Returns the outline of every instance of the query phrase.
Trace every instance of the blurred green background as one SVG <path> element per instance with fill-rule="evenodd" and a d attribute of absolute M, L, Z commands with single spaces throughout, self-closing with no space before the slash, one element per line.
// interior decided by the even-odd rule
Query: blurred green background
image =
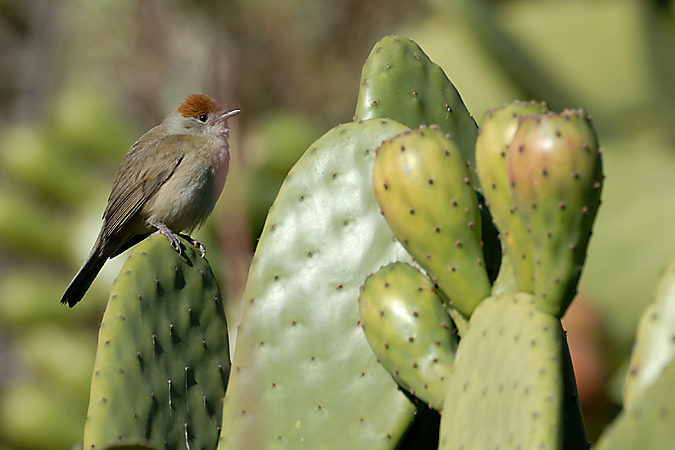
<path fill-rule="evenodd" d="M 553 110 L 581 106 L 591 113 L 604 150 L 606 185 L 578 301 L 565 318 L 590 438 L 594 438 L 616 412 L 626 366 L 639 315 L 650 299 L 661 268 L 675 256 L 675 77 L 675 2 L 666 0 L 573 0 L 562 2 L 539 0 L 415 0 L 404 2 L 349 0 L 235 0 L 216 2 L 201 0 L 63 0 L 0 0 L 0 329 L 0 449 L 69 449 L 81 440 L 98 327 L 110 286 L 125 257 L 109 262 L 82 303 L 71 311 L 57 302 L 94 242 L 117 165 L 136 138 L 156 124 L 189 93 L 203 92 L 217 99 L 224 107 L 244 110 L 231 122 L 233 163 L 225 191 L 206 227 L 195 236 L 207 245 L 209 257 L 225 294 L 231 328 L 236 325 L 249 262 L 268 209 L 287 171 L 310 143 L 334 125 L 352 120 L 362 65 L 375 42 L 387 34 L 402 34 L 416 41 L 456 85 L 479 124 L 485 110 L 516 99 L 548 101 Z"/>

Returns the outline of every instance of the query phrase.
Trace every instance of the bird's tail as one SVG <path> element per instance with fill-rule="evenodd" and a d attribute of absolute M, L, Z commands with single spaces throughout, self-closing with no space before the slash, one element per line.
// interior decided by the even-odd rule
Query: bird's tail
<path fill-rule="evenodd" d="M 102 268 L 108 258 L 99 256 L 93 252 L 92 253 L 85 262 L 67 288 L 61 300 L 61 304 L 67 304 L 71 308 L 79 302 L 83 297 Z"/>

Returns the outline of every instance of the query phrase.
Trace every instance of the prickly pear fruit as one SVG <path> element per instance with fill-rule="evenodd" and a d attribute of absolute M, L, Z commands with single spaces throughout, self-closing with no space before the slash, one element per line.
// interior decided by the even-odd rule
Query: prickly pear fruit
<path fill-rule="evenodd" d="M 372 188 L 372 174 L 375 151 L 382 141 L 408 129 L 394 120 L 376 119 L 337 126 L 311 145 L 287 176 L 269 213 L 252 262 L 246 287 L 244 308 L 234 354 L 232 374 L 225 399 L 220 450 L 268 448 L 316 449 L 337 442 L 341 448 L 394 449 L 415 421 L 415 406 L 376 359 L 359 325 L 359 289 L 368 274 L 393 261 L 412 261 L 404 249 L 394 238 L 380 211 Z"/>
<path fill-rule="evenodd" d="M 414 41 L 398 35 L 391 35 L 383 38 L 373 47 L 362 69 L 361 83 L 354 120 L 377 118 L 391 118 L 413 129 L 423 125 L 437 125 L 443 132 L 450 135 L 457 145 L 465 161 L 470 164 L 469 176 L 474 186 L 478 187 L 474 171 L 474 150 L 477 132 L 477 126 L 455 87 L 447 77 L 442 68 L 433 62 Z"/>
<path fill-rule="evenodd" d="M 589 116 L 583 110 L 567 110 L 561 113 L 551 113 L 525 116 L 521 118 L 507 155 L 507 171 L 516 207 L 529 232 L 534 260 L 534 291 L 537 305 L 543 310 L 558 317 L 563 315 L 576 293 L 595 216 L 599 206 L 603 179 L 601 155 L 596 136 Z"/>
<path fill-rule="evenodd" d="M 417 269 L 405 263 L 395 263 L 382 268 L 367 278 L 361 290 L 360 301 L 361 324 L 367 339 L 379 361 L 389 372 L 400 386 L 435 409 L 442 409 L 447 374 L 453 362 L 458 337 L 452 332 L 454 326 L 428 278 Z"/>
<path fill-rule="evenodd" d="M 514 202 L 507 174 L 506 163 L 510 143 L 516 131 L 521 115 L 540 114 L 550 111 L 545 103 L 515 101 L 516 102 L 488 111 L 483 120 L 476 142 L 476 158 L 477 172 L 488 207 L 500 232 L 505 251 L 509 256 L 516 281 L 517 291 L 534 293 L 533 279 L 534 275 L 532 252 L 526 228 L 520 215 L 516 213 Z"/>
<path fill-rule="evenodd" d="M 456 145 L 439 130 L 432 127 L 408 131 L 382 143 L 376 157 L 373 174 L 373 183 L 376 196 L 385 217 L 394 233 L 416 260 L 428 273 L 432 280 L 449 297 L 451 304 L 463 314 L 469 316 L 478 303 L 489 295 L 491 286 L 487 275 L 481 241 L 481 214 L 478 208 L 477 198 L 468 176 L 468 170 Z"/>
<path fill-rule="evenodd" d="M 207 261 L 196 252 L 194 246 L 181 239 L 183 254 L 178 254 L 163 236 L 156 236 L 143 241 L 134 248 L 114 283 L 99 332 L 98 346 L 91 386 L 91 394 L 84 434 L 84 449 L 102 449 L 108 444 L 135 438 L 148 439 L 161 448 L 215 448 L 218 442 L 223 400 L 230 367 L 227 328 L 219 288 Z"/>
<path fill-rule="evenodd" d="M 664 367 L 660 374 L 641 396 L 637 397 L 629 409 L 624 409 L 601 435 L 597 443 L 593 446 L 593 450 L 631 450 L 638 449 L 661 450 L 671 450 L 675 441 L 675 396 L 673 392 L 673 386 L 675 386 L 675 360 L 671 360 Z"/>
<path fill-rule="evenodd" d="M 533 303 L 533 296 L 525 293 L 510 293 L 485 299 L 476 309 L 469 322 L 469 327 L 458 346 L 453 369 L 449 375 L 446 390 L 445 407 L 442 413 L 439 450 L 491 448 L 524 449 L 544 448 L 551 449 L 587 447 L 578 403 L 572 397 L 576 389 L 563 329 L 558 319 L 538 310 Z M 476 432 L 476 424 L 490 424 L 489 432 Z M 576 415 L 575 419 L 565 419 L 567 414 Z M 566 441 L 569 435 L 574 436 L 574 441 Z"/>
<path fill-rule="evenodd" d="M 675 308 L 675 259 L 664 269 L 658 284 L 653 302 L 647 307 L 641 317 L 637 332 L 637 336 L 631 357 L 630 368 L 624 388 L 623 405 L 624 409 L 630 409 L 656 381 L 665 367 L 675 359 Z"/>

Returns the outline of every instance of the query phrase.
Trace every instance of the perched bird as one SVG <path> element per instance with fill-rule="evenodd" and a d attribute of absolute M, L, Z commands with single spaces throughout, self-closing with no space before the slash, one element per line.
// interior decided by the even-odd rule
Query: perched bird
<path fill-rule="evenodd" d="M 178 232 L 189 233 L 203 224 L 212 211 L 224 185 L 229 166 L 229 118 L 241 111 L 237 110 L 226 111 L 213 99 L 205 95 L 194 94 L 189 96 L 157 126 L 151 129 L 133 144 L 118 169 L 103 217 L 102 228 L 88 257 L 64 293 L 61 302 L 72 307 L 80 301 L 107 260 L 118 255 L 152 234 L 162 233 L 181 254 Z M 200 248 L 202 257 L 206 254 L 204 246 L 193 239 L 192 244 Z"/>

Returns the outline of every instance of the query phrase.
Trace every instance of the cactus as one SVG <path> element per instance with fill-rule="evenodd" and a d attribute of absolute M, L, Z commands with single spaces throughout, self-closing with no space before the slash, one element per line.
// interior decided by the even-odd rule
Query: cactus
<path fill-rule="evenodd" d="M 397 237 L 461 313 L 468 316 L 482 299 L 488 296 L 491 288 L 486 269 L 481 241 L 481 214 L 478 208 L 477 198 L 468 176 L 468 170 L 454 142 L 446 137 L 436 128 L 421 128 L 402 134 L 382 143 L 376 157 L 373 174 L 373 183 L 376 196 L 387 221 Z"/>
<path fill-rule="evenodd" d="M 402 387 L 437 410 L 442 409 L 445 387 L 445 380 L 452 364 L 457 343 L 457 336 L 451 332 L 454 326 L 429 280 L 415 268 L 405 263 L 395 263 L 383 268 L 367 278 L 361 290 L 360 303 L 361 324 L 365 334 L 379 361 Z"/>
<path fill-rule="evenodd" d="M 491 295 L 496 296 L 501 294 L 518 292 L 516 282 L 514 269 L 508 254 L 502 254 L 501 263 L 498 275 L 494 281 L 492 287 Z"/>
<path fill-rule="evenodd" d="M 228 362 L 226 326 L 217 286 L 205 261 L 187 243 L 181 257 L 160 236 L 139 244 L 115 283 L 101 329 L 84 447 L 212 449 L 287 448 L 449 449 L 458 448 L 585 448 L 587 444 L 567 342 L 559 319 L 576 291 L 602 186 L 602 162 L 590 121 L 583 111 L 548 112 L 543 104 L 518 102 L 490 111 L 476 143 L 476 125 L 447 77 L 412 40 L 390 35 L 377 43 L 365 64 L 354 122 L 335 127 L 310 146 L 288 175 L 268 215 L 250 269 L 231 373 Z M 666 394 L 664 379 L 672 380 L 672 362 L 658 379 L 635 378 L 634 408 L 652 417 L 663 405 L 653 393 Z M 625 411 L 618 430 L 646 423 L 632 410 Z M 473 169 L 475 143 L 482 188 Z M 645 366 L 664 368 L 667 361 L 650 360 Z M 644 342 L 664 339 L 646 331 Z M 504 255 L 492 217 L 501 229 Z"/>
<path fill-rule="evenodd" d="M 593 446 L 593 450 L 633 450 L 638 449 L 661 450 L 671 450 L 675 441 L 675 404 L 673 390 L 675 383 L 675 360 L 670 360 L 658 377 L 649 388 L 632 402 L 630 409 L 624 409 L 603 433 L 597 443 Z"/>
<path fill-rule="evenodd" d="M 516 131 L 521 116 L 532 114 L 541 114 L 549 111 L 545 103 L 515 101 L 516 102 L 488 111 L 485 116 L 476 141 L 476 158 L 477 172 L 487 204 L 501 234 L 501 238 L 504 244 L 504 251 L 508 254 L 516 280 L 517 291 L 534 293 L 533 281 L 534 275 L 532 252 L 526 228 L 520 215 L 516 211 L 506 169 L 506 156 L 509 150 L 509 145 Z"/>
<path fill-rule="evenodd" d="M 675 332 L 675 259 L 664 270 L 657 286 L 654 300 L 644 311 L 639 323 L 636 340 L 631 357 L 630 368 L 624 388 L 623 410 L 603 434 L 594 448 L 602 450 L 647 448 L 652 449 L 670 449 L 675 441 L 674 415 L 675 403 L 672 390 L 675 383 L 675 363 L 673 343 Z"/>
<path fill-rule="evenodd" d="M 675 259 L 663 271 L 655 293 L 655 298 L 642 315 L 638 328 L 636 340 L 631 359 L 630 368 L 624 389 L 624 409 L 630 409 L 638 401 L 660 376 L 662 372 L 675 358 L 675 342 L 673 338 L 675 334 Z"/>
<path fill-rule="evenodd" d="M 441 443 L 438 449 L 523 448 L 563 448 L 564 416 L 563 411 L 578 414 L 578 404 L 567 405 L 575 391 L 573 381 L 564 382 L 569 373 L 563 366 L 570 364 L 563 331 L 559 320 L 536 309 L 531 294 L 517 293 L 487 298 L 476 309 L 469 322 L 469 328 L 458 346 L 454 368 L 449 377 L 441 425 Z M 565 443 L 565 448 L 579 448 L 580 437 L 586 443 L 583 428 L 573 430 L 576 440 Z M 579 426 L 581 420 L 569 420 L 570 427 Z M 482 424 L 489 425 L 489 432 L 479 430 Z"/>
<path fill-rule="evenodd" d="M 84 435 L 84 449 L 101 449 L 108 444 L 143 438 L 162 448 L 214 449 L 217 443 L 222 411 L 221 400 L 225 391 L 229 370 L 229 355 L 226 323 L 219 289 L 207 261 L 201 258 L 192 245 L 183 240 L 182 256 L 178 254 L 163 236 L 150 237 L 134 248 L 114 284 L 99 332 L 99 340 L 91 387 L 91 394 Z"/>
<path fill-rule="evenodd" d="M 517 210 L 529 231 L 535 265 L 534 270 L 534 290 L 536 302 L 543 311 L 561 317 L 576 294 L 594 219 L 600 203 L 600 195 L 603 180 L 601 154 L 590 118 L 581 110 L 567 110 L 558 114 L 551 113 L 525 116 L 521 118 L 507 155 L 507 171 Z"/>
<path fill-rule="evenodd" d="M 402 36 L 391 35 L 383 38 L 375 44 L 362 69 L 361 82 L 355 115 L 355 120 L 378 118 L 391 118 L 413 129 L 423 125 L 437 125 L 443 132 L 450 135 L 457 145 L 463 158 L 471 167 L 475 167 L 474 149 L 478 127 L 464 104 L 457 90 L 447 77 L 441 67 L 432 62 L 416 43 Z M 473 168 L 468 173 L 474 186 L 479 187 Z"/>
<path fill-rule="evenodd" d="M 415 418 L 415 406 L 400 390 L 384 368 L 378 364 L 359 325 L 358 304 L 359 288 L 368 274 L 395 260 L 410 261 L 403 247 L 395 241 L 379 209 L 372 189 L 372 168 L 376 149 L 383 140 L 405 131 L 406 127 L 391 120 L 374 119 L 337 126 L 313 144 L 289 173 L 270 211 L 253 259 L 246 288 L 244 309 L 235 347 L 232 374 L 225 399 L 220 449 L 257 448 L 276 446 L 287 448 L 324 448 L 333 441 L 343 448 L 394 448 Z"/>

